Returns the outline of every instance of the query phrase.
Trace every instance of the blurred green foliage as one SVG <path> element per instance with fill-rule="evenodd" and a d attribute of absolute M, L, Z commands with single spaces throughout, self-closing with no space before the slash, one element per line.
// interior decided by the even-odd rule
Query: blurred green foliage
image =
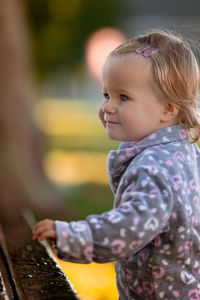
<path fill-rule="evenodd" d="M 108 184 L 106 185 L 89 183 L 87 184 L 79 185 L 75 186 L 77 187 L 69 186 L 63 192 L 64 200 L 66 204 L 66 213 L 68 221 L 74 221 L 84 219 L 89 215 L 94 214 L 100 214 L 107 211 L 111 210 L 113 207 L 113 195 L 110 188 Z"/>
<path fill-rule="evenodd" d="M 34 65 L 39 78 L 41 79 L 47 74 L 59 70 L 66 69 L 71 72 L 80 66 L 83 61 L 84 55 L 85 42 L 91 33 L 96 29 L 106 26 L 117 26 L 120 12 L 120 0 L 47 0 L 24 0 L 31 36 Z"/>

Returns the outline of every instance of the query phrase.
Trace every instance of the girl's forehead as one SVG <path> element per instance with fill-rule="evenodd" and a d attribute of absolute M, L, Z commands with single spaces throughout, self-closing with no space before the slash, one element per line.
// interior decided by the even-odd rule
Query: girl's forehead
<path fill-rule="evenodd" d="M 103 76 L 109 73 L 110 74 L 115 74 L 118 72 L 124 72 L 126 73 L 137 72 L 141 71 L 144 75 L 149 77 L 151 70 L 151 63 L 150 58 L 145 58 L 141 55 L 136 53 L 132 53 L 130 54 L 126 54 L 112 55 L 108 56 L 103 68 Z"/>
<path fill-rule="evenodd" d="M 112 55 L 108 56 L 104 65 L 104 69 L 116 69 L 120 67 L 122 65 L 126 64 L 127 62 L 131 63 L 129 62 L 134 62 L 135 58 L 135 57 L 134 53 L 133 55 L 129 56 L 131 55 Z"/>

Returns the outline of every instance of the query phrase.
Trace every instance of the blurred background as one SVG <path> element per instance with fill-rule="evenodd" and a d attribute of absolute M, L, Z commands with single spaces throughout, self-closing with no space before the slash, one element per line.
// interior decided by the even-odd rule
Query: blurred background
<path fill-rule="evenodd" d="M 117 148 L 119 144 L 108 140 L 104 130 L 98 119 L 97 111 L 101 101 L 101 69 L 107 55 L 111 50 L 128 38 L 151 28 L 169 29 L 181 34 L 199 44 L 200 0 L 165 1 L 133 0 L 22 0 L 1 0 L 0 21 L 0 139 L 0 159 L 1 163 L 0 184 L 0 217 L 2 222 L 14 221 L 25 208 L 31 208 L 38 219 L 48 217 L 70 221 L 84 218 L 89 214 L 101 213 L 112 208 L 113 197 L 109 187 L 106 171 L 106 158 L 109 150 Z M 105 300 L 118 299 L 113 264 L 101 264 L 79 265 L 59 261 L 64 270 L 82 299 Z"/>

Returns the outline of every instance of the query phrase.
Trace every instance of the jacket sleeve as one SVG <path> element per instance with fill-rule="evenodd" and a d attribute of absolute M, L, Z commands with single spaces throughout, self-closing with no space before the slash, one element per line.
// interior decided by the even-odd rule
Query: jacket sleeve
<path fill-rule="evenodd" d="M 71 223 L 56 221 L 56 231 L 57 235 L 56 252 L 60 258 L 68 261 L 82 263 L 90 263 L 92 260 L 100 263 L 114 261 L 132 255 L 141 249 L 153 240 L 158 235 L 162 232 L 168 221 L 173 207 L 173 196 L 170 181 L 163 172 L 157 172 L 155 168 L 152 169 L 147 166 L 134 173 L 132 180 L 124 192 L 121 199 L 121 203 L 118 207 L 100 215 L 90 215 L 84 221 L 70 222 Z"/>

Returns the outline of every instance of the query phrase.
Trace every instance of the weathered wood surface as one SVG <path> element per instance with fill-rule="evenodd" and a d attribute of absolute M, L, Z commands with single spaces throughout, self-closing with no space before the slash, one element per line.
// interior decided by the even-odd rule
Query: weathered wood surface
<path fill-rule="evenodd" d="M 33 241 L 30 227 L 22 217 L 18 221 L 13 224 L 5 224 L 1 226 L 0 231 L 0 300 L 19 300 L 17 299 L 24 300 L 58 300 L 56 299 L 65 300 L 65 299 L 72 300 L 77 300 L 79 298 L 68 279 L 53 258 L 49 254 L 46 247 L 37 241 Z"/>

